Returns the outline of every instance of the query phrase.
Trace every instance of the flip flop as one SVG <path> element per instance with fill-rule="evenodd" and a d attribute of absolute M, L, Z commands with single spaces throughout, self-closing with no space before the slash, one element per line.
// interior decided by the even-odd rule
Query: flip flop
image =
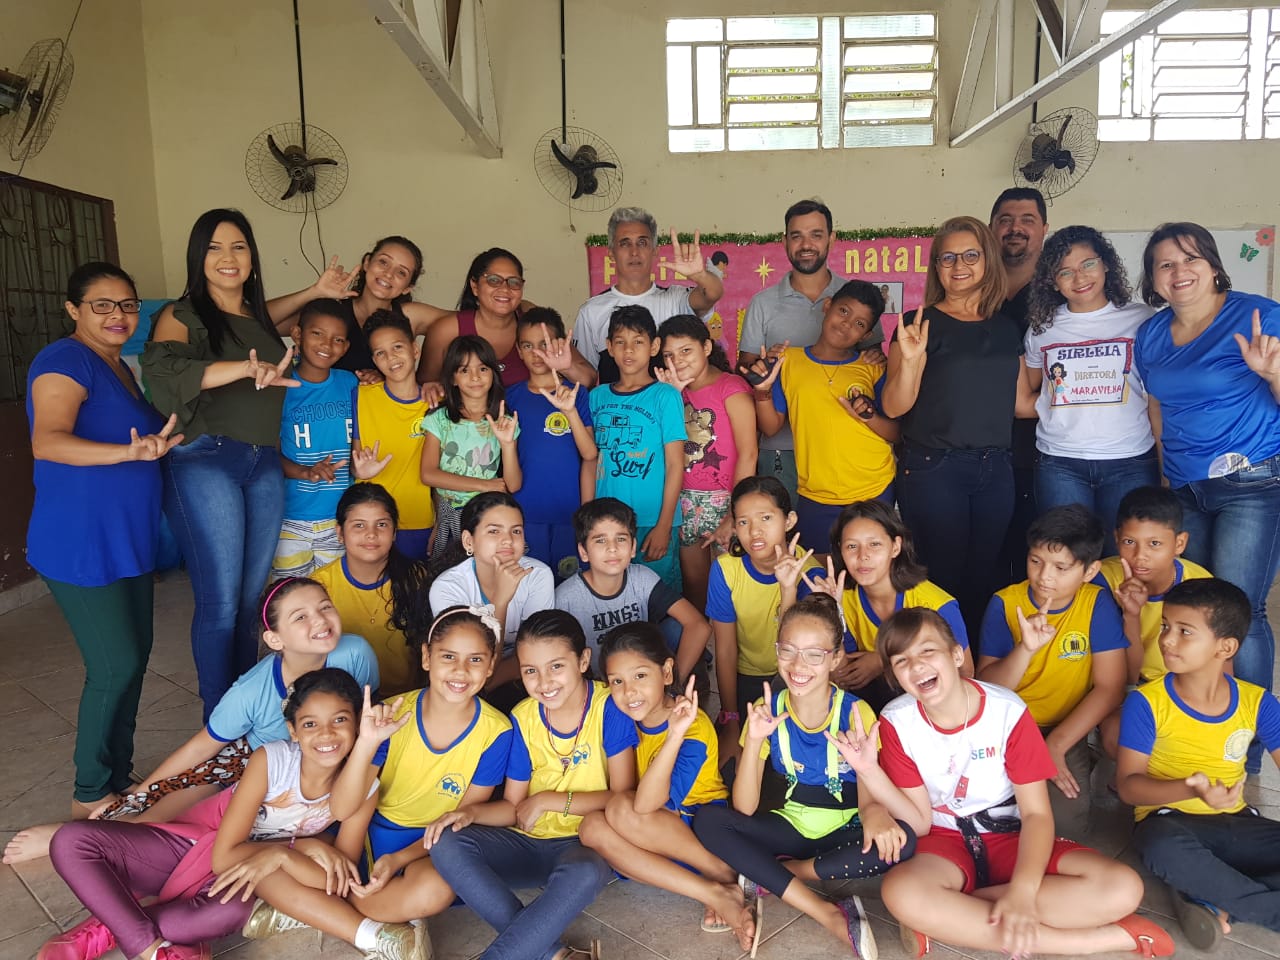
<path fill-rule="evenodd" d="M 1135 913 L 1117 920 L 1116 924 L 1133 938 L 1135 946 L 1133 951 L 1146 958 L 1160 958 L 1173 956 L 1175 952 L 1175 945 L 1168 933 L 1149 919 Z"/>
<path fill-rule="evenodd" d="M 723 921 L 715 922 L 708 921 L 705 915 L 700 923 L 700 928 L 704 933 L 718 934 L 731 932 L 733 928 L 727 923 Z"/>
<path fill-rule="evenodd" d="M 848 938 L 855 957 L 865 960 L 878 960 L 878 948 L 870 925 L 859 897 L 853 896 L 834 902 L 836 906 L 845 918 Z"/>
<path fill-rule="evenodd" d="M 750 953 L 750 957 L 755 960 L 763 930 L 763 901 L 768 892 L 764 890 L 756 883 L 740 873 L 738 883 L 744 894 L 744 905 L 752 912 L 755 928 Z"/>
<path fill-rule="evenodd" d="M 1223 937 L 1220 919 L 1220 911 L 1211 904 L 1205 901 L 1186 897 L 1174 891 L 1173 896 L 1175 912 L 1184 934 L 1193 947 L 1206 953 L 1217 948 Z"/>

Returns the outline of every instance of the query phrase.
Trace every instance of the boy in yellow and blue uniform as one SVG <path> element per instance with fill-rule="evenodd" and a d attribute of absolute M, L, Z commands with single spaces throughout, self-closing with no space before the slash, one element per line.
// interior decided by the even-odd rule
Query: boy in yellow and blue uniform
<path fill-rule="evenodd" d="M 1175 889 L 1174 905 L 1187 937 L 1197 949 L 1210 950 L 1229 929 L 1228 920 L 1250 922 L 1280 933 L 1280 823 L 1261 816 L 1243 800 L 1246 754 L 1255 734 L 1280 765 L 1280 704 L 1269 691 L 1223 673 L 1249 629 L 1251 605 L 1242 589 L 1219 579 L 1193 579 L 1173 587 L 1165 596 L 1160 643 L 1168 673 L 1128 694 L 1122 713 L 1117 779 L 1121 799 L 1135 807 L 1135 844 L 1146 866 Z"/>
<path fill-rule="evenodd" d="M 1088 830 L 1091 757 L 1087 743 L 1090 732 L 1121 703 L 1125 690 L 1127 644 L 1118 607 L 1107 590 L 1089 582 L 1098 572 L 1105 535 L 1101 522 L 1083 506 L 1076 504 L 1050 509 L 1033 523 L 1028 532 L 1027 580 L 1000 590 L 990 602 L 983 620 L 977 678 L 1016 691 L 1042 731 L 1058 772 L 1050 796 L 1059 835 L 1079 841 Z"/>

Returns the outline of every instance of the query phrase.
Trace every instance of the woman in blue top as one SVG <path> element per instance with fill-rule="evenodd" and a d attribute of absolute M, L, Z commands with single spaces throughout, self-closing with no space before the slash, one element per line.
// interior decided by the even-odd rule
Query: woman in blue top
<path fill-rule="evenodd" d="M 161 473 L 157 460 L 183 438 L 144 398 L 132 373 L 121 358 L 122 347 L 136 329 L 140 304 L 133 281 L 122 269 L 109 263 L 91 262 L 78 267 L 68 279 L 66 310 L 76 326 L 72 333 L 41 350 L 28 371 L 27 394 L 36 494 L 28 532 L 27 561 L 42 576 L 69 625 L 85 662 L 86 678 L 78 713 L 72 817 L 80 818 L 129 787 L 135 722 L 143 676 L 152 645 L 153 579 L 160 529 Z"/>
<path fill-rule="evenodd" d="M 1280 304 L 1265 297 L 1233 291 L 1215 242 L 1204 226 L 1186 222 L 1161 224 L 1150 237 L 1144 252 L 1143 299 L 1152 307 L 1164 307 L 1140 328 L 1135 341 L 1136 364 L 1150 395 L 1151 424 L 1163 451 L 1163 473 L 1184 507 L 1188 543 L 1187 556 L 1245 590 L 1252 606 L 1251 627 L 1235 659 L 1235 676 L 1270 689 L 1275 655 L 1274 638 L 1266 614 L 1266 596 L 1280 566 L 1280 342 Z M 1261 758 L 1251 751 L 1248 770 L 1256 773 Z"/>

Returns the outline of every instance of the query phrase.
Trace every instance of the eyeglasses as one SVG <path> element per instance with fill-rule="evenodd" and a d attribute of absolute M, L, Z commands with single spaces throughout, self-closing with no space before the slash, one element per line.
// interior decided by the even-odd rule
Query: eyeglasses
<path fill-rule="evenodd" d="M 967 265 L 975 265 L 981 260 L 983 255 L 981 251 L 977 249 L 970 249 L 958 254 L 951 252 L 947 252 L 943 253 L 938 256 L 938 264 L 944 267 L 950 268 L 954 267 L 958 260 Z"/>
<path fill-rule="evenodd" d="M 495 274 L 488 274 L 481 277 L 488 286 L 496 288 L 505 285 L 512 290 L 521 290 L 525 286 L 525 282 L 524 278 L 516 276 L 505 277 Z"/>
<path fill-rule="evenodd" d="M 1058 271 L 1055 275 L 1056 280 L 1064 282 L 1071 282 L 1078 273 L 1085 274 L 1093 274 L 1102 266 L 1102 262 L 1101 258 L 1090 258 L 1081 262 L 1078 269 L 1065 268 Z"/>
<path fill-rule="evenodd" d="M 88 303 L 93 313 L 103 315 L 108 315 L 118 308 L 122 312 L 126 314 L 139 314 L 142 302 L 138 299 L 129 299 L 118 301 L 107 299 L 96 299 L 91 301 L 78 301 L 79 305 Z"/>
<path fill-rule="evenodd" d="M 812 648 L 801 649 L 789 644 L 778 642 L 775 646 L 776 657 L 780 661 L 794 661 L 799 655 L 808 666 L 821 666 L 829 655 L 833 654 L 834 650 L 823 650 Z"/>

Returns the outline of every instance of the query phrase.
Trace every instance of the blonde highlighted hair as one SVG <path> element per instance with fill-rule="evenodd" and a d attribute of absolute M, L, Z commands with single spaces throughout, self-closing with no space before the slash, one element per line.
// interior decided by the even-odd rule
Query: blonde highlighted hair
<path fill-rule="evenodd" d="M 947 219 L 934 235 L 926 279 L 925 299 L 926 305 L 935 305 L 945 298 L 946 292 L 941 283 L 938 268 L 938 258 L 941 252 L 942 241 L 949 236 L 961 233 L 969 233 L 974 237 L 983 257 L 984 274 L 978 289 L 980 293 L 979 312 L 985 319 L 994 315 L 1004 303 L 1007 293 L 1007 281 L 998 243 L 988 225 L 970 215 Z"/>

